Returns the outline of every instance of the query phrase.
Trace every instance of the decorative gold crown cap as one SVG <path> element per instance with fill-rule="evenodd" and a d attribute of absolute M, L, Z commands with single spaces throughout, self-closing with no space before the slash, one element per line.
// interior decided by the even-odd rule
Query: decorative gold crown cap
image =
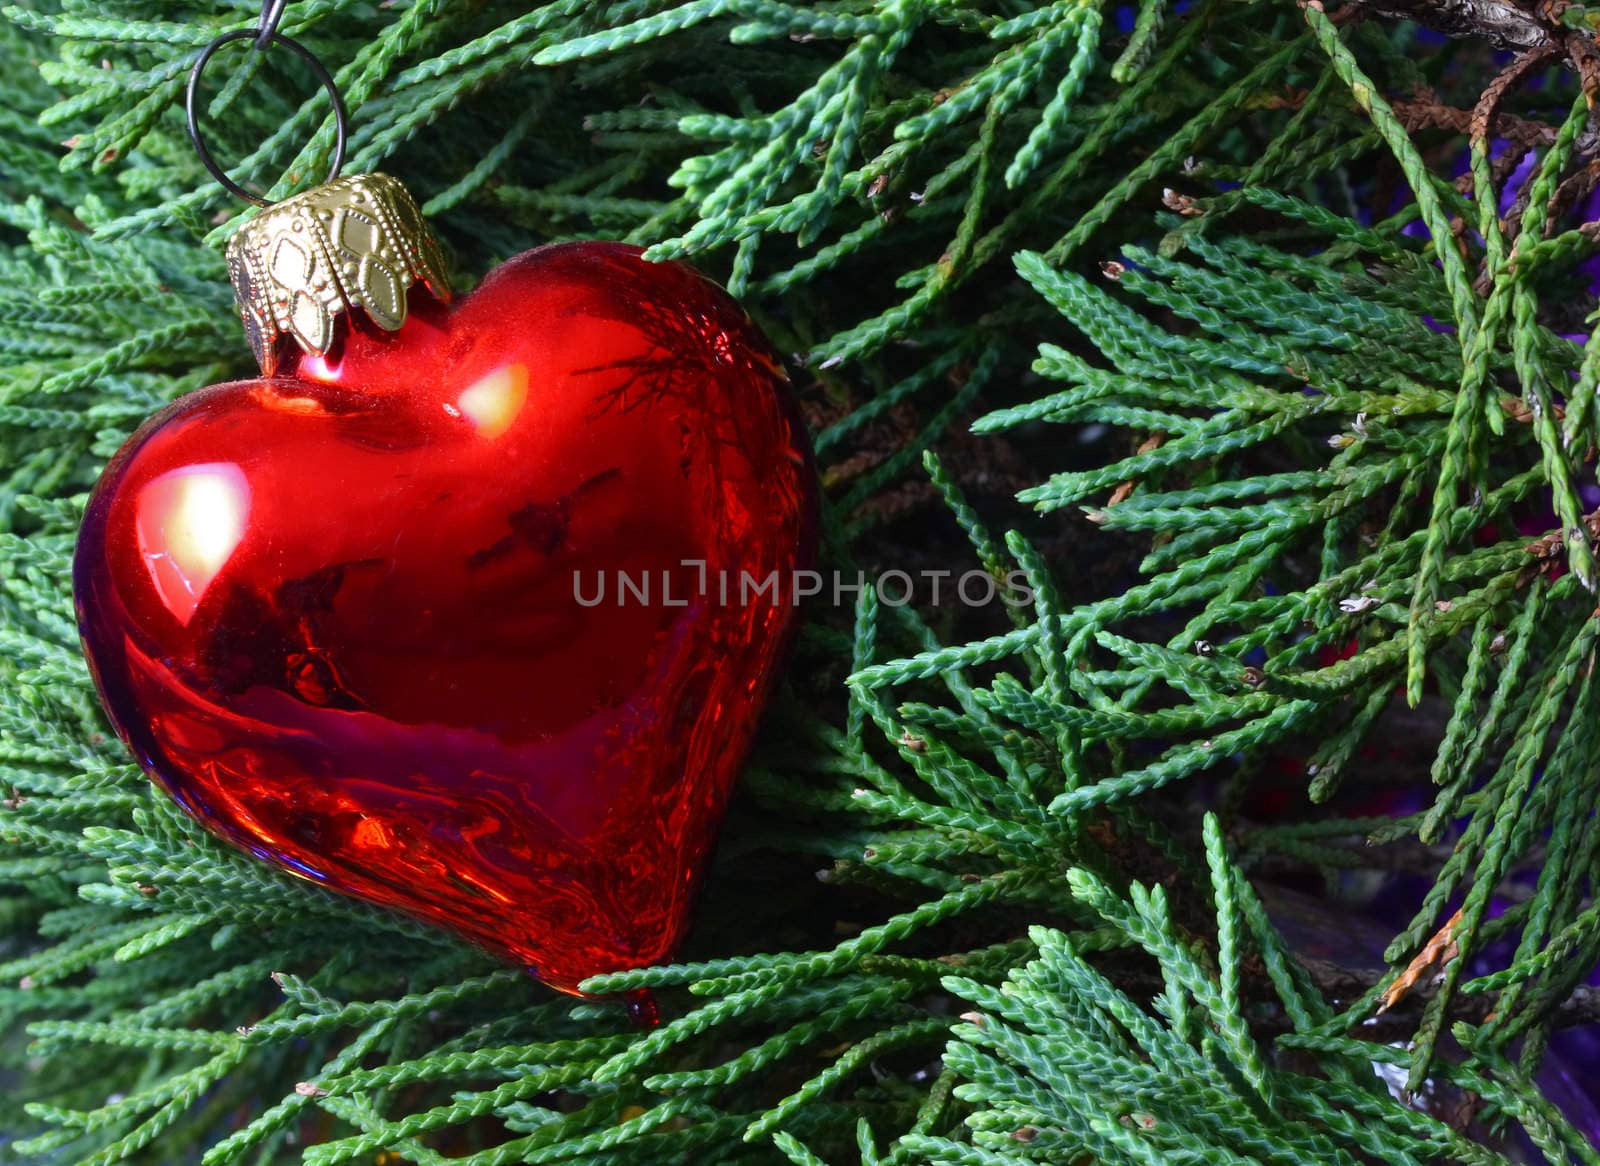
<path fill-rule="evenodd" d="M 359 306 L 377 326 L 393 332 L 405 322 L 408 288 L 419 279 L 439 299 L 448 300 L 450 294 L 439 250 L 411 196 L 398 181 L 380 172 L 337 179 L 274 205 L 240 229 L 228 245 L 227 262 L 243 324 L 263 375 L 274 374 L 280 337 L 290 334 L 307 353 L 325 356 L 335 337 L 334 316 Z"/>

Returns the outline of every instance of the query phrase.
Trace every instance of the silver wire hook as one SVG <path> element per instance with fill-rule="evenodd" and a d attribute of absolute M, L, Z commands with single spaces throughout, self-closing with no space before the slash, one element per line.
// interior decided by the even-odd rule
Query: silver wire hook
<path fill-rule="evenodd" d="M 263 0 L 258 27 L 258 33 L 253 46 L 258 50 L 266 50 L 276 33 L 287 5 L 287 0 Z"/>

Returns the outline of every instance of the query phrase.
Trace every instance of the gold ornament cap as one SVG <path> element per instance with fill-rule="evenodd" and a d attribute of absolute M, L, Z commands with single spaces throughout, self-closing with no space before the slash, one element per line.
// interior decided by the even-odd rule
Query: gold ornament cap
<path fill-rule="evenodd" d="M 320 356 L 327 354 L 336 337 L 335 316 L 358 307 L 380 328 L 393 332 L 406 321 L 408 288 L 420 280 L 437 299 L 448 302 L 450 294 L 439 249 L 411 196 L 397 180 L 379 172 L 335 180 L 275 204 L 241 228 L 228 245 L 227 262 L 241 319 L 263 375 L 272 376 L 278 364 L 279 339 L 291 335 L 305 352 Z"/>

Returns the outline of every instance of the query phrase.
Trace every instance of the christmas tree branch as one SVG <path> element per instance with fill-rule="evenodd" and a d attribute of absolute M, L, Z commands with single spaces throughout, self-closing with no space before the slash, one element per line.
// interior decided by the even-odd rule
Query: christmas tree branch
<path fill-rule="evenodd" d="M 829 570 L 935 569 L 1029 589 L 1030 604 L 896 603 L 867 586 L 812 611 L 681 963 L 596 977 L 591 992 L 656 991 L 665 1022 L 636 1032 L 616 1001 L 561 998 L 435 931 L 324 893 L 222 847 L 149 786 L 106 730 L 76 643 L 69 560 L 86 490 L 128 432 L 169 398 L 247 370 L 216 247 L 242 217 L 195 161 L 172 98 L 195 51 L 219 31 L 254 24 L 254 7 L 36 1 L 6 9 L 0 147 L 0 968 L 0 1132 L 11 1160 L 66 1162 L 705 1162 L 1360 1161 L 1505 1163 L 1513 1152 L 1491 1127 L 1523 1131 L 1550 1162 L 1592 1161 L 1581 1135 L 1533 1082 L 1555 1032 L 1594 1022 L 1596 864 L 1592 447 L 1600 344 L 1588 331 L 1586 106 L 1566 71 L 1544 62 L 1511 76 L 1475 126 L 1495 36 L 1568 38 L 1580 13 L 1480 3 L 1360 6 L 1471 34 L 1424 60 L 1379 20 L 1345 31 L 1314 5 L 1140 3 L 1124 15 L 1100 3 L 792 5 L 764 0 L 517 5 L 290 3 L 283 27 L 335 65 L 357 126 L 351 160 L 412 179 L 466 279 L 539 240 L 605 235 L 687 255 L 737 289 L 786 354 L 815 436 Z M 207 128 L 238 178 L 275 197 L 317 182 L 332 150 L 332 120 L 309 84 L 240 48 L 240 70 L 205 96 Z M 1399 868 L 1427 885 L 1396 921 L 1331 911 L 1349 959 L 1319 959 L 1271 881 L 1385 880 Z M 1431 1079 L 1450 1109 L 1423 1113 L 1403 1098 L 1405 1079 Z"/>

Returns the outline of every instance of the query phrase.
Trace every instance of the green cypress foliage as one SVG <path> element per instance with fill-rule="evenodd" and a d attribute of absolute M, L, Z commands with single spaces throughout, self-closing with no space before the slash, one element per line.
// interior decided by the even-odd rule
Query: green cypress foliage
<path fill-rule="evenodd" d="M 72 1164 L 596 1163 L 1413 1163 L 1600 1162 L 1598 1151 L 1535 1081 L 1555 1030 L 1595 1018 L 1581 983 L 1600 958 L 1595 518 L 1583 498 L 1600 438 L 1600 339 L 1583 343 L 1595 233 L 1580 211 L 1596 177 L 1586 100 L 1560 53 L 1530 61 L 1483 134 L 1467 118 L 1500 66 L 1481 37 L 1436 44 L 1388 17 L 1353 21 L 1283 0 L 968 2 L 961 0 L 620 0 L 610 3 L 293 0 L 282 27 L 333 67 L 356 124 L 347 169 L 395 172 L 422 198 L 463 282 L 542 240 L 622 237 L 695 262 L 733 288 L 793 362 L 825 483 L 825 565 L 846 574 L 930 567 L 1028 585 L 1032 604 L 975 609 L 863 592 L 815 608 L 738 800 L 684 963 L 598 977 L 591 992 L 656 991 L 664 1023 L 640 1032 L 614 1003 L 559 997 L 446 936 L 289 879 L 215 842 L 150 787 L 107 731 L 76 643 L 68 567 L 79 513 L 99 469 L 140 420 L 180 393 L 250 372 L 219 253 L 243 213 L 200 169 L 177 108 L 189 62 L 209 38 L 255 21 L 252 1 L 21 0 L 0 18 L 0 1162 Z M 273 198 L 313 184 L 327 167 L 334 127 L 308 76 L 236 45 L 220 57 L 202 112 L 216 153 Z M 1431 887 L 1373 966 L 1308 952 L 1278 884 L 1372 885 L 1399 870 Z M 1394 814 L 1366 809 L 1375 790 L 1406 798 Z"/>

